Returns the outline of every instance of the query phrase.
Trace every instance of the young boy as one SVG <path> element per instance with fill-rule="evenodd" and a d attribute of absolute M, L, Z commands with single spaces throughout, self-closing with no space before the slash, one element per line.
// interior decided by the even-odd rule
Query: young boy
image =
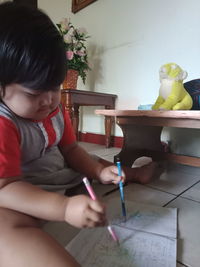
<path fill-rule="evenodd" d="M 98 180 L 103 183 L 118 183 L 120 179 L 117 175 L 117 168 L 110 163 L 102 160 L 96 160 L 90 156 L 76 142 L 68 114 L 60 104 L 60 85 L 64 79 L 65 73 L 65 52 L 62 39 L 59 33 L 49 17 L 39 10 L 21 6 L 9 2 L 0 5 L 0 94 L 1 98 L 0 107 L 0 249 L 0 266 L 11 267 L 43 266 L 54 267 L 79 266 L 75 259 L 51 237 L 40 229 L 40 220 L 65 221 L 77 227 L 89 227 L 102 226 L 106 224 L 105 207 L 101 202 L 92 200 L 88 197 L 83 195 L 68 197 L 42 189 L 34 184 L 46 185 L 50 190 L 52 185 L 57 189 L 62 188 L 69 189 L 81 183 L 84 175 Z M 151 179 L 155 166 L 151 164 L 143 168 L 134 169 L 124 168 L 128 180 L 145 183 Z"/>

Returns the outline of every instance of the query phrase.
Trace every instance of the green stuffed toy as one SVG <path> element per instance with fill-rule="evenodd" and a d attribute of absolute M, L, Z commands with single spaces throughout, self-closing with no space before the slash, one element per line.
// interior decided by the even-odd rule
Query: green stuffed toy
<path fill-rule="evenodd" d="M 173 63 L 169 63 L 162 66 L 161 67 L 159 72 L 160 76 L 160 83 L 161 83 L 159 91 L 159 95 L 155 103 L 152 107 L 153 110 L 188 110 L 192 108 L 193 102 L 191 97 L 185 89 L 183 85 L 183 81 L 187 76 L 187 72 L 182 70 L 177 64 Z"/>

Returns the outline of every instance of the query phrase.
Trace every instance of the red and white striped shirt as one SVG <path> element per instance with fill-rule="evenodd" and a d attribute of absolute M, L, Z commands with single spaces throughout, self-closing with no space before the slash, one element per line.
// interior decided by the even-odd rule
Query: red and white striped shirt
<path fill-rule="evenodd" d="M 76 140 L 72 127 L 68 112 L 64 109 L 63 109 L 61 105 L 46 118 L 41 121 L 33 121 L 21 118 L 14 114 L 7 106 L 0 102 L 0 178 L 19 176 L 31 172 L 36 172 L 46 168 L 50 172 L 55 171 L 56 160 L 56 155 L 60 153 L 58 147 L 63 147 L 74 143 Z"/>

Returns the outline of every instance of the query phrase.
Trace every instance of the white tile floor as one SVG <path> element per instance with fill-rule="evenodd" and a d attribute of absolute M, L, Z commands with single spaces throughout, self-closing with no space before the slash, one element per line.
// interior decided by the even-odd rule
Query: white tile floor
<path fill-rule="evenodd" d="M 173 207 L 178 208 L 178 245 L 177 266 L 200 267 L 200 187 L 200 169 L 192 167 L 173 164 L 174 165 L 169 165 L 168 169 L 156 180 L 147 185 L 132 184 L 125 187 L 125 193 L 126 199 L 143 203 L 147 203 L 160 206 Z M 79 230 L 64 223 L 48 223 L 44 228 L 55 237 L 62 245 L 66 246 L 69 241 L 77 234 Z M 116 148 L 111 148 L 107 149 L 103 146 L 86 143 L 80 143 L 88 152 L 100 156 L 105 159 L 112 161 L 114 156 L 121 150 Z M 114 192 L 105 196 L 103 195 L 113 189 L 113 185 L 105 185 L 95 184 L 95 190 L 98 195 L 104 197 L 104 201 L 118 195 L 118 192 Z"/>

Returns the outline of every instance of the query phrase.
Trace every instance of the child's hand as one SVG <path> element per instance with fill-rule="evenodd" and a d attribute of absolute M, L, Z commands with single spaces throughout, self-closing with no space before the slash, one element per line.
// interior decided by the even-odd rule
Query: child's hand
<path fill-rule="evenodd" d="M 125 182 L 125 174 L 122 170 L 122 177 L 118 176 L 118 170 L 117 166 L 113 165 L 114 166 L 110 166 L 102 169 L 102 170 L 99 177 L 100 182 L 104 184 L 108 184 L 112 183 L 114 184 L 118 184 L 120 181 Z"/>
<path fill-rule="evenodd" d="M 82 195 L 78 195 L 78 196 L 71 197 L 68 199 L 65 214 L 65 221 L 76 227 L 80 228 L 85 227 L 90 227 L 103 226 L 107 223 L 106 218 L 105 211 L 105 207 L 102 203 L 97 200 L 93 200 L 86 196 Z"/>

